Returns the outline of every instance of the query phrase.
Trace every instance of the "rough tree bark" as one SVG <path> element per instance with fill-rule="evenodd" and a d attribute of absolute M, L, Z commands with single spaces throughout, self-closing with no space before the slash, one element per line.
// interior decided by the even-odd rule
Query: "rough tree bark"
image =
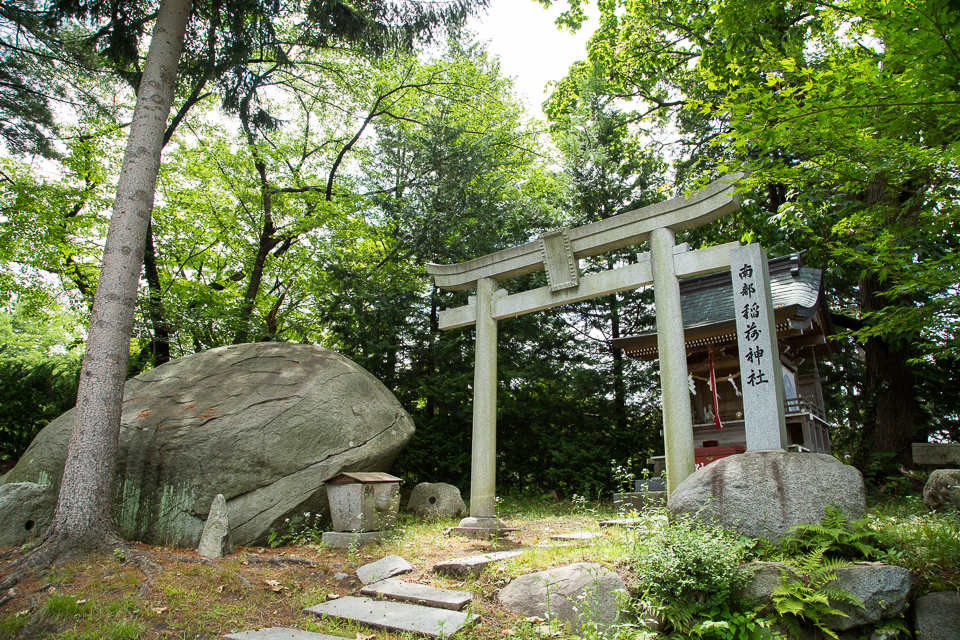
<path fill-rule="evenodd" d="M 112 515 L 116 461 L 123 391 L 129 356 L 130 338 L 147 228 L 150 219 L 161 158 L 163 138 L 173 98 L 191 0 L 162 0 L 145 64 L 104 251 L 101 274 L 95 296 L 81 376 L 74 421 L 54 519 L 39 545 L 17 563 L 4 582 L 16 581 L 19 571 L 41 566 L 78 551 L 110 548 L 123 543 L 115 528 Z"/>
<path fill-rule="evenodd" d="M 865 355 L 865 385 L 866 409 L 860 443 L 854 462 L 862 472 L 867 473 L 872 465 L 878 465 L 881 476 L 891 474 L 897 465 L 909 466 L 912 462 L 911 447 L 915 428 L 922 415 L 920 404 L 917 400 L 916 380 L 910 360 L 915 354 L 914 349 L 905 338 L 891 337 L 869 337 L 863 344 Z M 867 187 L 864 200 L 868 205 L 881 208 L 886 226 L 915 224 L 916 213 L 910 205 L 901 203 L 899 191 L 888 184 L 883 174 L 877 174 Z M 892 305 L 909 303 L 890 293 L 893 282 L 884 282 L 875 272 L 867 272 L 860 282 L 860 306 L 863 311 L 876 311 Z"/>

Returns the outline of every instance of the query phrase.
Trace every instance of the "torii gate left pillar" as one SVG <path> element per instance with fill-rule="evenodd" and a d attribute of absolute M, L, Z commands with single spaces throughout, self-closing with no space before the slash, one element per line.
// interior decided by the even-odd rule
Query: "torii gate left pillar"
<path fill-rule="evenodd" d="M 497 281 L 492 278 L 480 278 L 477 282 L 476 304 L 477 308 L 475 353 L 474 389 L 470 516 L 461 521 L 458 528 L 465 532 L 475 529 L 484 530 L 503 530 L 504 524 L 496 518 L 495 505 L 497 374 L 497 320 L 493 318 L 493 298 L 497 288 Z"/>
<path fill-rule="evenodd" d="M 658 331 L 661 357 L 661 378 L 664 401 L 664 430 L 669 492 L 694 471 L 693 443 L 678 279 L 714 272 L 730 267 L 730 250 L 740 245 L 736 242 L 694 251 L 674 246 L 674 232 L 707 224 L 738 208 L 739 200 L 732 191 L 739 174 L 716 181 L 690 198 L 677 198 L 574 229 L 559 229 L 543 234 L 539 240 L 456 265 L 427 265 L 438 287 L 459 290 L 476 287 L 477 295 L 465 306 L 440 312 L 441 330 L 477 324 L 475 361 L 470 513 L 453 532 L 478 537 L 494 536 L 506 529 L 495 513 L 497 348 L 497 320 L 654 284 L 656 312 L 672 330 Z M 580 278 L 578 262 L 581 258 L 630 246 L 649 238 L 652 252 L 635 264 Z M 508 296 L 497 288 L 497 281 L 544 269 L 549 286 Z M 663 354 L 671 354 L 665 362 Z"/>

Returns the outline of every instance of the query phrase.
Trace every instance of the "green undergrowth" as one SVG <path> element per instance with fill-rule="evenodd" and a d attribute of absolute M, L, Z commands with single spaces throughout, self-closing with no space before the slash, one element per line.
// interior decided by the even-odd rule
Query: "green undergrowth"
<path fill-rule="evenodd" d="M 960 515 L 928 513 L 919 501 L 909 497 L 871 507 L 868 518 L 850 523 L 836 510 L 827 511 L 821 524 L 799 527 L 779 546 L 752 540 L 685 518 L 669 518 L 664 510 L 646 511 L 634 526 L 601 528 L 597 521 L 618 516 L 610 506 L 584 500 L 564 501 L 525 498 L 500 500 L 497 514 L 519 532 L 495 544 L 458 542 L 446 533 L 457 519 L 422 521 L 403 513 L 394 532 L 379 543 L 361 549 L 331 550 L 321 545 L 317 531 L 291 532 L 297 544 L 276 550 L 258 550 L 264 557 L 277 553 L 318 559 L 316 566 L 280 568 L 246 563 L 247 550 L 217 564 L 177 563 L 166 566 L 143 593 L 144 574 L 131 563 L 114 556 L 91 558 L 52 571 L 43 578 L 42 589 L 29 604 L 0 612 L 0 640 L 39 637 L 63 640 L 93 639 L 216 638 L 226 631 L 269 626 L 289 626 L 349 638 L 399 640 L 402 636 L 304 614 L 302 608 L 353 592 L 333 577 L 390 554 L 402 555 L 416 567 L 415 580 L 437 587 L 470 590 L 476 594 L 471 613 L 481 614 L 481 624 L 461 632 L 454 640 L 537 640 L 569 637 L 565 630 L 511 614 L 500 607 L 495 594 L 517 576 L 577 562 L 599 563 L 626 578 L 631 594 L 622 623 L 605 637 L 611 640 L 681 639 L 756 640 L 779 637 L 779 629 L 830 632 L 821 622 L 849 597 L 830 585 L 835 570 L 852 562 L 869 559 L 908 567 L 915 576 L 915 595 L 942 589 L 956 589 L 960 568 Z M 750 577 L 742 567 L 755 559 L 787 563 L 797 577 L 785 575 L 770 604 L 747 601 L 740 588 Z M 429 565 L 441 558 L 518 548 L 521 555 L 495 564 L 475 577 L 453 578 L 429 572 Z M 602 534 L 587 543 L 564 543 L 550 540 L 550 533 L 590 530 Z M 659 632 L 649 631 L 640 622 L 658 618 Z M 600 640 L 589 628 L 582 640 Z"/>
<path fill-rule="evenodd" d="M 879 560 L 908 568 L 913 574 L 915 582 L 914 591 L 918 596 L 929 592 L 960 589 L 960 512 L 955 511 L 944 513 L 928 512 L 918 498 L 878 506 L 869 517 L 871 529 L 877 532 L 877 536 L 886 551 Z"/>

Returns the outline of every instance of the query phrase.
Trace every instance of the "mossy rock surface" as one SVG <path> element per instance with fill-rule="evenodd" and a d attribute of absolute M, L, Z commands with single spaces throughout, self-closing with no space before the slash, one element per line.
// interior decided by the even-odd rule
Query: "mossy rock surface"
<path fill-rule="evenodd" d="M 324 480 L 342 471 L 387 471 L 414 433 L 413 421 L 389 390 L 369 373 L 335 351 L 309 345 L 277 343 L 257 343 L 223 347 L 177 359 L 129 380 L 125 387 L 120 440 L 115 517 L 122 534 L 128 539 L 154 544 L 196 546 L 214 496 L 225 495 L 234 542 L 239 545 L 264 544 L 273 530 L 280 531 L 305 513 L 327 513 L 327 500 Z M 41 431 L 14 469 L 2 478 L 2 482 L 51 482 L 57 490 L 62 473 L 74 413 L 70 410 Z"/>

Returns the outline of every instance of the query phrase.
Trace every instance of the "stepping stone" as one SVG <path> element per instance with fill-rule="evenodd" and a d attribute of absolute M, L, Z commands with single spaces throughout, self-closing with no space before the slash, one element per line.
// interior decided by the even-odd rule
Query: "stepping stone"
<path fill-rule="evenodd" d="M 590 540 L 596 538 L 601 537 L 601 534 L 587 531 L 580 531 L 568 534 L 561 534 L 550 536 L 551 540 L 572 541 Z"/>
<path fill-rule="evenodd" d="M 258 630 L 231 633 L 224 636 L 224 640 L 347 640 L 341 637 L 289 628 L 266 628 Z"/>
<path fill-rule="evenodd" d="M 377 582 L 393 576 L 412 571 L 412 567 L 408 562 L 398 555 L 388 555 L 380 560 L 360 567 L 356 571 L 357 576 L 363 584 L 369 584 Z"/>
<path fill-rule="evenodd" d="M 643 523 L 644 519 L 642 518 L 624 518 L 622 519 L 618 519 L 604 520 L 599 522 L 600 526 L 608 527 L 613 526 L 635 526 Z"/>
<path fill-rule="evenodd" d="M 480 616 L 476 614 L 471 615 L 461 612 L 396 602 L 380 601 L 362 597 L 348 596 L 307 608 L 303 611 L 316 615 L 346 620 L 401 633 L 410 632 L 422 634 L 438 638 L 448 638 L 466 625 L 474 623 Z"/>
<path fill-rule="evenodd" d="M 437 588 L 425 585 L 390 578 L 360 589 L 361 594 L 371 596 L 382 596 L 396 600 L 400 600 L 422 605 L 458 611 L 472 600 L 472 593 L 468 592 Z"/>
<path fill-rule="evenodd" d="M 483 570 L 486 566 L 494 562 L 521 555 L 523 552 L 520 550 L 510 551 L 496 552 L 483 555 L 460 558 L 435 564 L 433 567 L 433 572 L 443 573 L 457 577 L 463 577 L 478 573 Z"/>

